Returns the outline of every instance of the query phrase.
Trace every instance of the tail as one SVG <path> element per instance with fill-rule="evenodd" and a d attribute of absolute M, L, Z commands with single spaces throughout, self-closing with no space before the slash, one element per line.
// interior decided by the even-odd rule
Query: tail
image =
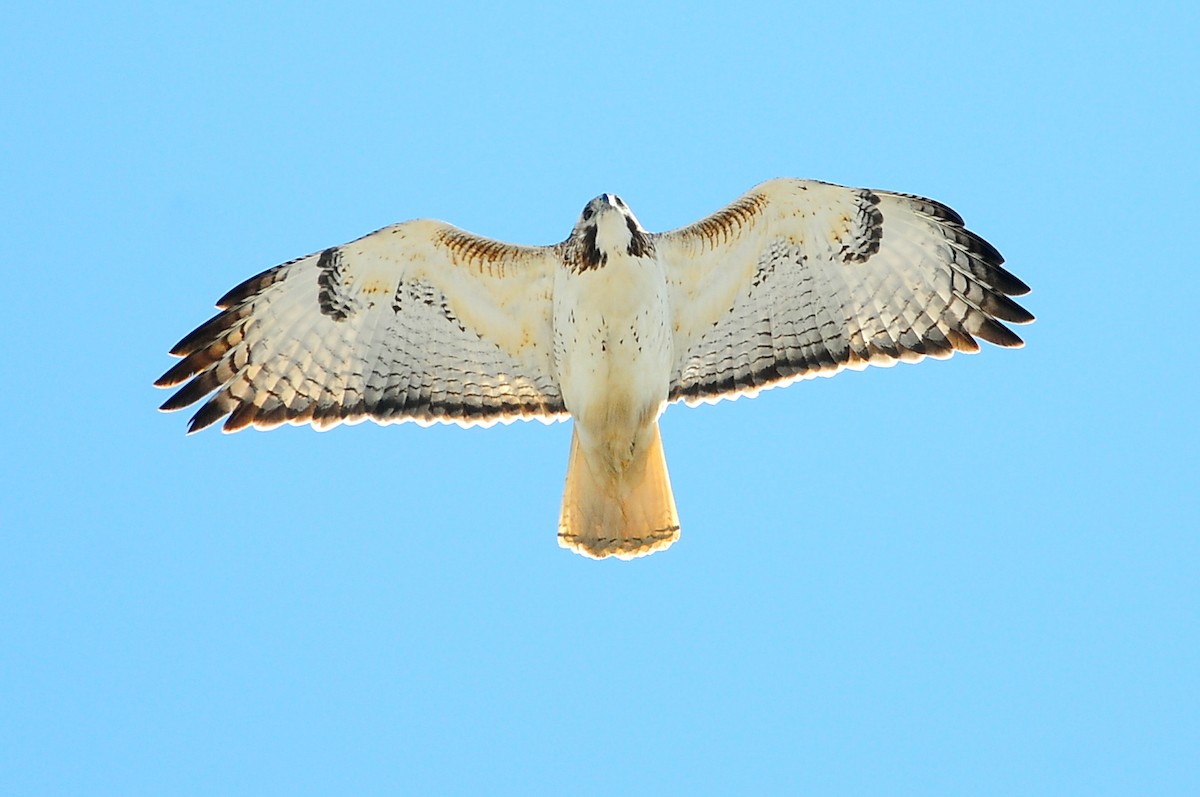
<path fill-rule="evenodd" d="M 657 422 L 654 422 L 651 440 L 638 458 L 621 473 L 609 474 L 601 468 L 593 469 L 586 457 L 576 428 L 573 435 L 558 533 L 560 546 L 593 558 L 617 557 L 626 560 L 646 555 L 668 547 L 679 538 L 680 529 Z"/>

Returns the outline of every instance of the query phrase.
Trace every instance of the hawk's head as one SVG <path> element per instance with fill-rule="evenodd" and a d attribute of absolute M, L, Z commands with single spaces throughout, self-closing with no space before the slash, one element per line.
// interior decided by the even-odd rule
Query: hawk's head
<path fill-rule="evenodd" d="M 650 236 L 642 227 L 632 212 L 619 196 L 607 193 L 594 198 L 585 206 L 569 240 L 578 251 L 579 261 L 577 269 L 583 271 L 605 265 L 610 256 L 626 255 L 640 257 L 653 253 L 653 243 Z"/>

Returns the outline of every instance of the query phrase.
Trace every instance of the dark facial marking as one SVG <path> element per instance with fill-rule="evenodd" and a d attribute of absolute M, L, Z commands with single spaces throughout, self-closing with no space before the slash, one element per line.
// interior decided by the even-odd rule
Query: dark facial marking
<path fill-rule="evenodd" d="M 625 218 L 626 224 L 631 236 L 627 251 L 628 255 L 640 257 L 654 252 L 654 246 L 648 235 L 640 229 L 632 217 L 626 216 Z"/>
<path fill-rule="evenodd" d="M 596 225 L 591 225 L 584 230 L 580 248 L 580 260 L 578 271 L 581 272 L 604 266 L 607 261 L 607 254 L 599 249 L 596 240 L 598 229 Z"/>

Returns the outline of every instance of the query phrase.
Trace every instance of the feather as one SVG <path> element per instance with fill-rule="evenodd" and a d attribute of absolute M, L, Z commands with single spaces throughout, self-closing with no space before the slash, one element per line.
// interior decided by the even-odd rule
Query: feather
<path fill-rule="evenodd" d="M 176 390 L 161 406 L 167 412 L 200 403 L 188 426 L 189 434 L 221 422 L 224 431 L 307 423 L 319 429 L 362 421 L 484 425 L 521 419 L 575 419 L 558 532 L 560 545 L 591 557 L 633 558 L 669 547 L 681 533 L 657 420 L 668 400 L 692 404 L 759 394 L 760 390 L 841 371 L 977 352 L 980 340 L 1005 348 L 1024 345 L 1007 324 L 1030 324 L 1034 316 L 1011 297 L 1025 296 L 1030 287 L 1003 267 L 1003 256 L 948 206 L 924 197 L 783 178 L 763 183 L 721 210 L 673 232 L 649 234 L 619 197 L 606 193 L 588 203 L 567 240 L 555 246 L 519 246 L 484 238 L 440 222 L 415 219 L 265 270 L 229 290 L 217 303 L 218 311 L 169 350 L 178 360 L 154 384 Z"/>

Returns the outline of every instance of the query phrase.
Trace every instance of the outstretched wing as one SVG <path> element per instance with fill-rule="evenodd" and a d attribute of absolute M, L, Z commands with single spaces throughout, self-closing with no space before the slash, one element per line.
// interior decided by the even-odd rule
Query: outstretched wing
<path fill-rule="evenodd" d="M 183 359 L 155 383 L 164 388 L 187 382 L 161 408 L 176 411 L 212 394 L 191 419 L 189 432 L 201 429 L 225 417 L 224 431 L 310 422 L 318 428 L 369 419 L 382 423 L 407 421 L 489 425 L 519 418 L 558 419 L 566 415 L 552 365 L 551 291 L 558 255 L 553 247 L 518 247 L 471 235 L 441 222 L 418 220 L 387 227 L 357 240 L 272 268 L 234 288 L 217 303 L 222 312 L 182 339 L 170 352 Z"/>
<path fill-rule="evenodd" d="M 655 236 L 655 248 L 666 266 L 675 324 L 675 358 L 669 397 L 692 404 L 757 393 L 761 389 L 852 368 L 950 356 L 955 351 L 978 352 L 976 337 L 1007 348 L 1023 345 L 1020 338 L 1000 322 L 1027 323 L 1034 317 L 1008 297 L 1026 294 L 1030 288 L 1002 267 L 1003 258 L 988 242 L 964 228 L 962 219 L 950 208 L 925 198 L 793 179 L 779 179 L 763 183 L 721 211 L 691 226 Z"/>

